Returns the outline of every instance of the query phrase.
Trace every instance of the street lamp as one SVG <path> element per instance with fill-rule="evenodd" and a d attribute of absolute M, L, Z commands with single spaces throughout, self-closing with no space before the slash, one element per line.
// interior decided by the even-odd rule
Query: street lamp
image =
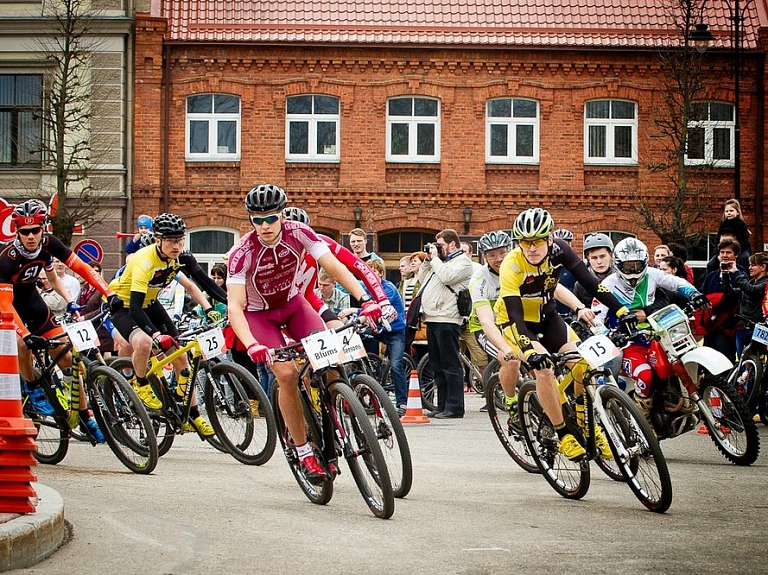
<path fill-rule="evenodd" d="M 361 226 L 362 211 L 363 212 L 362 208 L 359 205 L 354 208 L 353 207 L 353 212 L 355 224 L 355 228 L 360 228 Z"/>
<path fill-rule="evenodd" d="M 464 233 L 465 235 L 469 233 L 471 218 L 473 211 L 469 207 L 465 207 L 462 213 L 464 220 Z"/>
<path fill-rule="evenodd" d="M 693 42 L 694 46 L 699 53 L 704 53 L 711 42 L 715 39 L 708 27 L 708 25 L 703 23 L 695 24 L 695 30 L 691 33 L 689 38 Z"/>

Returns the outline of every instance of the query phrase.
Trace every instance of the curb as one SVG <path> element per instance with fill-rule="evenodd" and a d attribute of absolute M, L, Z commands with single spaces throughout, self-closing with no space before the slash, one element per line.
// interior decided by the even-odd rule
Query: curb
<path fill-rule="evenodd" d="M 22 515 L 0 524 L 0 572 L 10 570 L 30 567 L 44 560 L 60 547 L 65 540 L 67 530 L 64 519 L 64 506 L 62 497 L 57 491 L 38 483 L 31 483 L 37 494 L 38 501 L 35 513 Z"/>

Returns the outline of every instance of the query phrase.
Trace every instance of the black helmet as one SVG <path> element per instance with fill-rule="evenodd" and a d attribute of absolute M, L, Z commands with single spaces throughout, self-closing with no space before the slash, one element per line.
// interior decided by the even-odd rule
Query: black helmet
<path fill-rule="evenodd" d="M 139 243 L 141 247 L 144 247 L 155 244 L 155 237 L 152 231 L 140 234 Z"/>
<path fill-rule="evenodd" d="M 184 220 L 176 214 L 164 213 L 155 217 L 153 221 L 153 229 L 155 236 L 160 238 L 181 237 L 185 235 L 186 227 Z"/>
<path fill-rule="evenodd" d="M 295 221 L 309 225 L 310 223 L 310 217 L 306 211 L 300 208 L 291 206 L 284 209 L 284 215 L 287 220 L 291 221 Z"/>
<path fill-rule="evenodd" d="M 484 253 L 499 248 L 507 248 L 511 246 L 511 238 L 505 231 L 492 231 L 484 234 L 478 241 L 478 247 L 480 251 Z"/>
<path fill-rule="evenodd" d="M 281 210 L 287 205 L 287 196 L 282 188 L 269 184 L 265 184 L 254 187 L 250 190 L 246 196 L 245 201 L 245 207 L 250 212 L 269 212 Z"/>

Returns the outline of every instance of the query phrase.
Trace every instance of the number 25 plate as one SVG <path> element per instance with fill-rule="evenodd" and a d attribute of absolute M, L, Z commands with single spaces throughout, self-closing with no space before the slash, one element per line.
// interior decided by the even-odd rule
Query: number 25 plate
<path fill-rule="evenodd" d="M 581 355 L 589 364 L 594 369 L 601 367 L 613 359 L 619 356 L 620 352 L 609 338 L 605 335 L 594 335 L 577 346 Z"/>
<path fill-rule="evenodd" d="M 768 327 L 764 324 L 756 324 L 753 333 L 752 338 L 753 340 L 763 344 L 768 345 Z"/>
<path fill-rule="evenodd" d="M 222 329 L 218 327 L 206 331 L 198 335 L 196 339 L 200 346 L 203 359 L 206 360 L 216 357 L 224 353 L 226 350 L 225 342 Z"/>

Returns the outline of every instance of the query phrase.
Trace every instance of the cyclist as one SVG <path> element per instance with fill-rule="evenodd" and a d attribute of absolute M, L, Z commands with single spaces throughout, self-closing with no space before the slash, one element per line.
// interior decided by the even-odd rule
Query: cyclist
<path fill-rule="evenodd" d="M 221 316 L 211 305 L 200 290 L 189 278 L 193 278 L 212 297 L 218 301 L 227 302 L 226 295 L 201 268 L 192 254 L 183 250 L 186 226 L 182 218 L 174 214 L 165 213 L 157 216 L 153 222 L 155 243 L 142 248 L 133 254 L 121 275 L 109 284 L 128 307 L 114 314 L 112 321 L 119 334 L 130 344 L 135 375 L 132 382 L 140 398 L 149 409 L 156 410 L 163 406 L 146 380 L 147 362 L 154 345 L 165 351 L 178 346 L 176 340 L 178 333 L 176 327 L 157 298 L 159 293 L 182 271 L 179 281 L 188 291 L 194 300 L 204 308 L 206 316 L 211 322 L 220 320 Z M 183 355 L 174 362 L 177 378 L 177 395 L 184 395 L 190 376 L 187 355 Z M 200 414 L 194 395 L 190 415 L 192 425 L 204 436 L 213 436 L 214 430 Z"/>
<path fill-rule="evenodd" d="M 541 207 L 522 211 L 514 221 L 513 236 L 519 244 L 505 257 L 500 269 L 500 296 L 495 306 L 496 320 L 508 344 L 521 353 L 535 375 L 537 393 L 544 409 L 560 438 L 560 452 L 573 461 L 587 452 L 565 425 L 550 352 L 561 352 L 575 349 L 578 336 L 555 311 L 554 291 L 562 270 L 566 269 L 599 300 L 613 310 L 623 323 L 631 325 L 635 323 L 634 315 L 605 288 L 601 289 L 595 277 L 590 274 L 583 262 L 564 240 L 552 238 L 554 223 L 549 213 Z M 577 398 L 582 398 L 583 363 L 579 362 L 572 366 Z M 596 428 L 595 441 L 604 458 L 611 458 L 611 452 L 603 433 Z M 580 320 L 590 322 L 594 320 L 593 312 L 580 303 L 573 310 Z M 584 404 L 577 404 L 577 422 L 585 426 Z"/>
<path fill-rule="evenodd" d="M 614 256 L 616 272 L 605 278 L 600 285 L 608 289 L 617 299 L 635 314 L 639 322 L 645 322 L 648 315 L 667 305 L 667 299 L 663 296 L 657 301 L 657 289 L 663 289 L 677 293 L 684 297 L 696 307 L 702 307 L 708 304 L 707 298 L 684 279 L 664 272 L 656 268 L 648 267 L 648 250 L 642 242 L 634 238 L 626 238 L 615 245 Z M 622 370 L 633 379 L 635 386 L 634 399 L 643 414 L 648 420 L 653 402 L 651 385 L 653 374 L 649 361 L 649 344 L 634 342 L 623 350 L 623 363 Z M 592 308 L 600 318 L 606 319 L 610 324 L 613 320 L 603 302 L 593 302 Z"/>
<path fill-rule="evenodd" d="M 583 251 L 585 262 L 591 274 L 601 281 L 615 271 L 612 258 L 614 247 L 613 243 L 609 236 L 603 233 L 593 233 L 586 236 L 583 243 Z M 577 282 L 573 289 L 574 293 L 577 297 L 585 306 L 591 307 L 593 298 L 586 288 Z"/>
<path fill-rule="evenodd" d="M 53 410 L 35 377 L 30 350 L 45 349 L 47 338 L 59 337 L 65 332 L 43 300 L 35 286 L 41 272 L 45 273 L 51 285 L 67 302 L 67 311 L 76 315 L 80 308 L 72 299 L 53 268 L 53 259 L 57 258 L 106 297 L 110 310 L 114 312 L 121 308 L 122 304 L 100 275 L 76 255 L 57 238 L 45 231 L 48 211 L 45 205 L 37 200 L 28 200 L 14 207 L 10 220 L 16 233 L 15 239 L 0 251 L 0 308 L 13 313 L 18 340 L 19 371 L 29 399 L 39 415 L 53 415 Z M 99 429 L 90 416 L 87 409 L 83 408 L 80 412 L 82 418 L 97 440 L 104 440 Z M 71 354 L 67 354 L 58 362 L 62 370 L 72 365 Z"/>
<path fill-rule="evenodd" d="M 238 339 L 246 348 L 251 359 L 256 363 L 266 363 L 271 366 L 280 386 L 279 406 L 296 447 L 298 457 L 308 480 L 322 482 L 326 474 L 316 459 L 311 446 L 306 439 L 306 427 L 298 394 L 298 370 L 293 362 L 274 362 L 269 349 L 286 344 L 282 330 L 292 339 L 298 341 L 316 330 L 326 329 L 323 321 L 300 292 L 297 284 L 302 259 L 307 253 L 334 276 L 361 304 L 361 315 L 375 322 L 381 319 L 381 307 L 368 296 L 349 271 L 333 254 L 325 242 L 306 224 L 286 220 L 283 210 L 288 202 L 283 189 L 270 184 L 255 186 L 245 197 L 245 206 L 254 230 L 244 235 L 230 253 L 228 288 L 230 322 Z"/>

